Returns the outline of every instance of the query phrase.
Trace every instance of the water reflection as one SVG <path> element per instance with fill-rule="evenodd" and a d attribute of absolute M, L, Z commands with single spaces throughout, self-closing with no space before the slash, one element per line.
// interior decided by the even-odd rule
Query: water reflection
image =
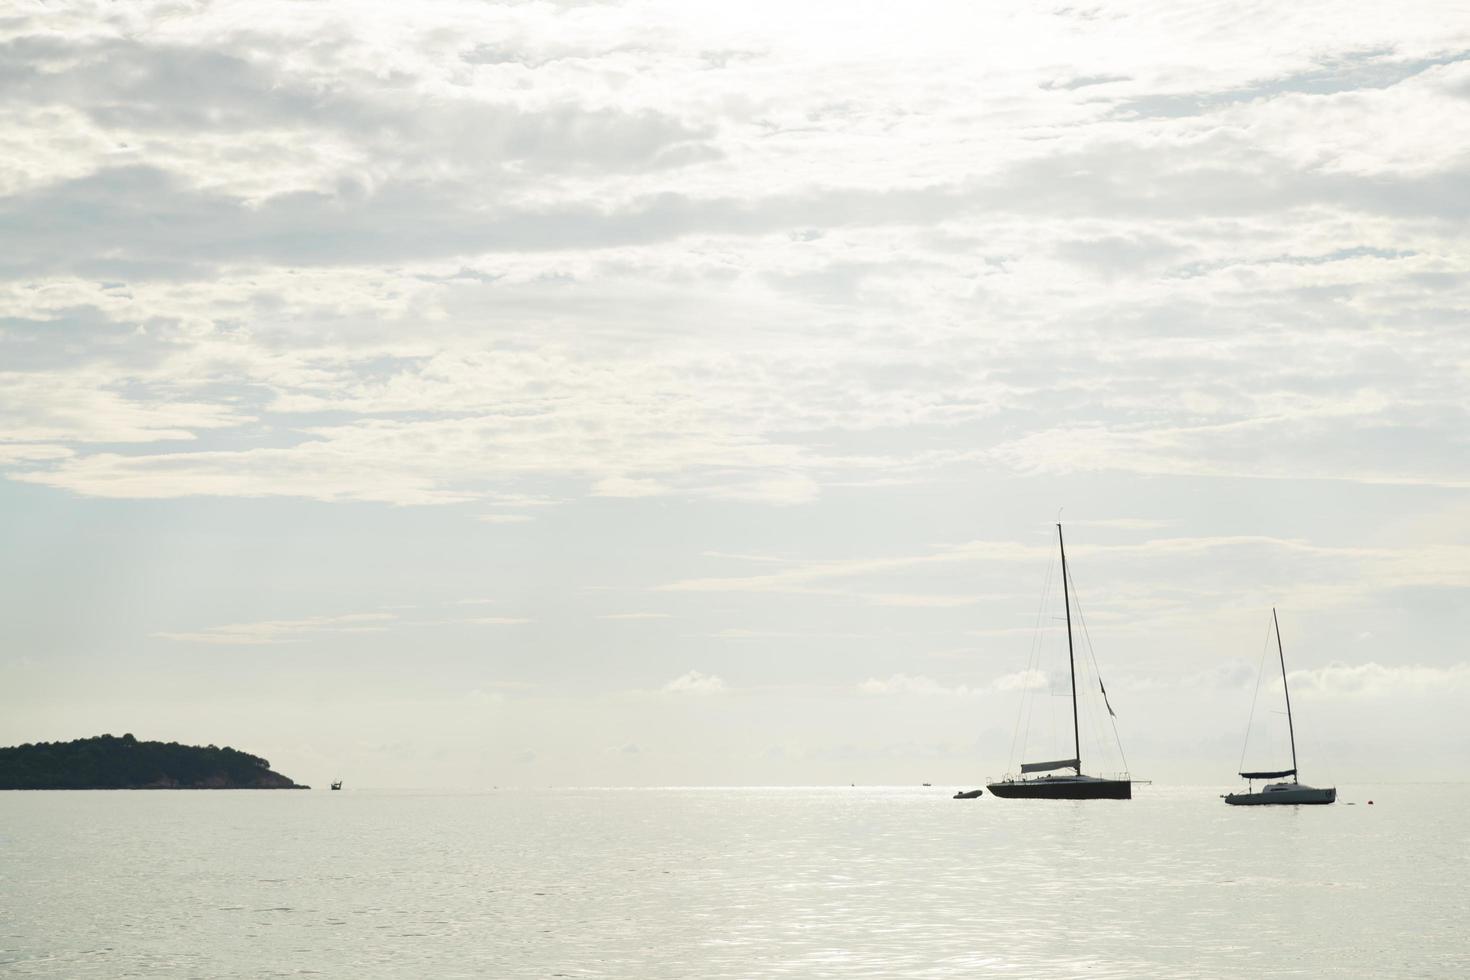
<path fill-rule="evenodd" d="M 326 976 L 655 977 L 945 977 L 997 973 L 1014 976 L 1395 975 L 1470 973 L 1465 919 L 1469 854 L 1457 819 L 1470 795 L 1463 787 L 1413 788 L 1390 806 L 1242 810 L 1224 807 L 1209 790 L 1146 789 L 1131 802 L 951 801 L 951 789 L 714 789 L 507 791 L 475 795 L 88 793 L 1 794 L 0 970 L 21 977 L 238 977 L 316 972 Z"/>

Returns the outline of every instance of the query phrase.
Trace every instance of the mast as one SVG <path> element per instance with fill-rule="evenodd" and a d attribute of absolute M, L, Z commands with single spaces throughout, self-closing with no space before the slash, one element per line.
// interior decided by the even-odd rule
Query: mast
<path fill-rule="evenodd" d="M 1285 695 L 1287 709 L 1289 732 L 1293 763 L 1293 783 L 1299 782 L 1297 771 L 1297 759 L 1294 738 L 1294 731 L 1284 658 L 1276 610 L 1273 606 L 1273 619 L 1278 645 L 1278 650 L 1283 680 L 1283 688 Z"/>
<path fill-rule="evenodd" d="M 1080 730 L 1078 722 L 1078 715 L 1072 629 L 1070 614 L 1069 581 L 1062 530 L 1062 525 L 1057 523 L 1063 578 L 1064 603 L 1066 610 L 1067 633 L 1071 684 L 1072 709 L 1074 724 L 1074 758 L 1076 762 L 1076 770 L 1079 777 L 1082 773 L 1080 762 Z"/>

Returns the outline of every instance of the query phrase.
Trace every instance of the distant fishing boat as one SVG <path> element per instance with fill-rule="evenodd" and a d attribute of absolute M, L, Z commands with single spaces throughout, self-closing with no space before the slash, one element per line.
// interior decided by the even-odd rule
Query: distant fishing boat
<path fill-rule="evenodd" d="M 1050 799 L 1131 799 L 1131 780 L 1126 773 L 1116 777 L 1085 775 L 1082 770 L 1078 718 L 1076 674 L 1070 598 L 1072 589 L 1065 553 L 1062 525 L 1057 523 L 1062 573 L 1062 588 L 1066 613 L 1068 658 L 1071 680 L 1071 702 L 1074 739 L 1074 756 L 1069 759 L 1022 763 L 1020 778 L 1008 776 L 985 787 L 994 795 L 1001 798 Z M 1061 769 L 1073 769 L 1073 774 L 1055 775 L 1049 774 Z M 1034 773 L 1050 773 L 1043 776 L 1027 776 Z"/>
<path fill-rule="evenodd" d="M 337 791 L 341 790 L 342 786 L 342 780 L 331 782 L 330 787 L 331 791 Z"/>
<path fill-rule="evenodd" d="M 1295 805 L 1332 804 L 1336 798 L 1335 787 L 1315 788 L 1299 782 L 1292 713 L 1277 612 L 1273 606 L 1272 614 L 1286 706 L 1293 767 L 1286 770 L 1262 771 L 1243 771 L 1238 774 L 1248 780 L 1248 792 L 1228 794 L 1222 798 L 1230 805 Z M 1290 776 L 1291 782 L 1268 783 L 1260 792 L 1254 792 L 1249 781 L 1279 779 Z"/>

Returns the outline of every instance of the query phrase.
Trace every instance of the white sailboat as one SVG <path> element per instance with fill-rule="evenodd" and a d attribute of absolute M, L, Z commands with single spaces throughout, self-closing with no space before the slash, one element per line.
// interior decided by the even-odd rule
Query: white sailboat
<path fill-rule="evenodd" d="M 1247 793 L 1233 793 L 1222 796 L 1226 803 L 1232 805 L 1293 805 L 1332 804 L 1336 798 L 1336 787 L 1316 788 L 1299 782 L 1291 706 L 1277 613 L 1273 607 L 1273 619 L 1286 704 L 1293 767 L 1286 770 L 1262 771 L 1243 771 L 1238 774 L 1248 780 L 1283 780 L 1289 776 L 1291 781 L 1270 782 L 1258 793 L 1249 784 Z"/>

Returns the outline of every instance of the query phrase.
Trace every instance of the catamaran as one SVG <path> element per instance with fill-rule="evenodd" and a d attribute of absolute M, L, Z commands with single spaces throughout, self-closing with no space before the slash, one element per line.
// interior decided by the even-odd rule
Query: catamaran
<path fill-rule="evenodd" d="M 1222 797 L 1228 805 L 1275 805 L 1332 804 L 1336 798 L 1335 787 L 1315 788 L 1299 782 L 1291 705 L 1278 619 L 1274 606 L 1272 612 L 1286 706 L 1293 767 L 1285 770 L 1261 771 L 1241 771 L 1239 775 L 1248 780 L 1248 792 L 1227 794 Z M 1289 776 L 1292 781 L 1269 783 L 1259 792 L 1254 792 L 1251 783 L 1255 780 L 1283 779 Z"/>
<path fill-rule="evenodd" d="M 1078 718 L 1076 673 L 1070 595 L 1072 590 L 1065 553 L 1062 526 L 1059 522 L 1057 526 L 1062 573 L 1062 588 L 1066 613 L 1068 658 L 1071 681 L 1071 701 L 1074 742 L 1073 758 L 1022 764 L 1020 778 L 1008 776 L 985 787 L 995 796 L 1002 798 L 1054 799 L 1131 799 L 1131 780 L 1127 774 L 1110 777 L 1087 775 L 1082 771 Z M 1063 769 L 1072 769 L 1074 773 L 1058 775 L 1051 774 Z M 1030 774 L 1049 773 L 1039 777 Z"/>

